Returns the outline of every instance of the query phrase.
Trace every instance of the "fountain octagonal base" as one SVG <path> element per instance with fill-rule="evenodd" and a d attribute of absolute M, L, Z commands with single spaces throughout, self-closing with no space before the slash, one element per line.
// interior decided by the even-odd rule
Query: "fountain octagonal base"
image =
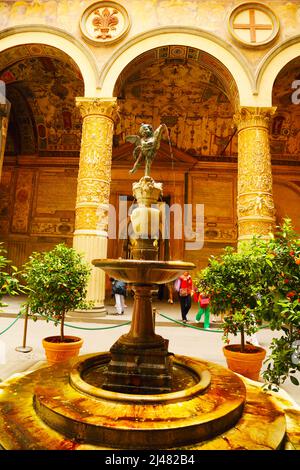
<path fill-rule="evenodd" d="M 248 384 L 246 401 L 246 389 L 243 381 L 234 373 L 216 364 L 182 356 L 175 356 L 174 363 L 199 377 L 198 382 L 190 387 L 171 393 L 156 395 L 129 395 L 109 391 L 90 385 L 82 379 L 83 372 L 100 361 L 107 363 L 110 358 L 109 352 L 80 357 L 78 362 L 71 361 L 64 364 L 43 368 L 17 379 L 12 379 L 1 384 L 2 394 L 0 405 L 0 443 L 4 449 L 170 449 L 277 449 L 281 445 L 286 429 L 284 413 L 278 408 L 270 395 L 263 392 L 256 387 Z"/>

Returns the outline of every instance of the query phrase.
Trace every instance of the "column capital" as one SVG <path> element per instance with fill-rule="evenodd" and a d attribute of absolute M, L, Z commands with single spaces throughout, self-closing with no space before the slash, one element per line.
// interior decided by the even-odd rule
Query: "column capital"
<path fill-rule="evenodd" d="M 90 116 L 101 116 L 106 117 L 115 122 L 118 118 L 118 111 L 119 109 L 116 97 L 102 98 L 76 97 L 76 106 L 78 107 L 83 118 Z"/>
<path fill-rule="evenodd" d="M 239 132 L 240 131 L 246 129 L 246 128 L 261 127 L 268 129 L 271 116 L 275 114 L 277 107 L 252 107 L 240 106 L 237 110 L 233 118 Z"/>

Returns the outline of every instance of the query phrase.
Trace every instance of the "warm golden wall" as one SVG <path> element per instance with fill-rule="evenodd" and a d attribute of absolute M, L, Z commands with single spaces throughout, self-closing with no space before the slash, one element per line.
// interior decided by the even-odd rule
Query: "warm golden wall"
<path fill-rule="evenodd" d="M 60 165 L 52 166 L 4 166 L 0 189 L 0 233 L 8 248 L 10 257 L 16 265 L 21 266 L 32 252 L 51 249 L 57 243 L 64 242 L 72 246 L 74 226 L 77 176 L 77 163 L 64 167 Z M 159 169 L 153 169 L 153 176 L 164 183 L 164 197 L 171 205 L 175 203 L 182 204 L 186 201 L 193 204 L 204 204 L 204 223 L 205 243 L 201 250 L 184 250 L 184 240 L 173 240 L 174 228 L 172 224 L 169 257 L 173 259 L 183 259 L 195 262 L 199 268 L 205 266 L 210 255 L 218 255 L 226 245 L 235 246 L 237 237 L 236 202 L 237 182 L 237 172 L 235 164 L 200 163 L 192 170 L 183 167 L 172 172 L 167 164 Z M 277 214 L 277 223 L 285 216 L 291 217 L 297 229 L 300 233 L 299 203 L 300 199 L 300 167 L 276 166 L 273 168 L 274 190 L 274 197 Z M 114 164 L 112 172 L 111 196 L 110 201 L 116 208 L 117 222 L 119 196 L 130 196 L 132 192 L 132 181 L 141 176 L 140 172 L 130 176 L 128 174 L 129 166 L 118 167 Z M 123 240 L 109 240 L 108 257 L 124 256 Z M 166 246 L 161 248 L 166 252 Z M 193 223 L 195 229 L 195 217 Z"/>

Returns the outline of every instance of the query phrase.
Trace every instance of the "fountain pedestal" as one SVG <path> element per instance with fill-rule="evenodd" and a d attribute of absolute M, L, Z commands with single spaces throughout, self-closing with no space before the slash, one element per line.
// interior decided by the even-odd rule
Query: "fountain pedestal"
<path fill-rule="evenodd" d="M 168 351 L 168 340 L 154 333 L 152 317 L 151 285 L 137 285 L 133 287 L 135 294 L 132 323 L 129 333 L 120 337 L 110 350 L 111 354 L 111 359 L 106 374 L 106 378 L 102 388 L 109 390 L 129 393 L 162 393 L 171 391 L 172 381 L 172 366 L 169 352 Z"/>
<path fill-rule="evenodd" d="M 111 360 L 105 373 L 104 389 L 126 393 L 138 393 L 149 394 L 170 392 L 172 387 L 172 362 L 168 348 L 168 341 L 154 333 L 152 317 L 152 302 L 151 291 L 157 279 L 150 278 L 148 272 L 141 270 L 139 274 L 138 268 L 133 278 L 129 276 L 135 294 L 131 327 L 129 333 L 120 337 L 116 343 L 110 348 Z M 160 217 L 160 212 L 156 205 L 162 193 L 162 183 L 157 183 L 149 176 L 145 176 L 133 184 L 133 193 L 139 205 L 132 211 L 131 218 L 133 231 L 132 238 L 132 253 L 133 259 L 138 260 L 137 268 L 146 261 L 154 263 L 157 258 Z M 100 265 L 97 259 L 94 264 L 108 272 L 107 263 Z M 168 280 L 175 279 L 176 273 L 169 271 L 172 277 Z M 126 260 L 118 264 L 122 272 L 122 265 Z M 120 280 L 120 271 L 118 271 L 116 277 Z M 190 263 L 189 268 L 195 267 Z"/>

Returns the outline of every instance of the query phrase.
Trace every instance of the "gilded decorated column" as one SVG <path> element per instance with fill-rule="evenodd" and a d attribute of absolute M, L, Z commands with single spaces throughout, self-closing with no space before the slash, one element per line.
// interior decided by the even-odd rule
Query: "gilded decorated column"
<path fill-rule="evenodd" d="M 238 130 L 238 202 L 237 206 L 238 214 L 238 229 L 239 235 L 238 239 L 239 243 L 251 239 L 254 235 L 258 235 L 265 239 L 269 238 L 269 233 L 274 231 L 275 215 L 275 211 L 273 199 L 272 180 L 272 172 L 269 139 L 269 122 L 270 118 L 275 112 L 276 108 L 241 107 L 234 117 L 235 122 Z"/>
<path fill-rule="evenodd" d="M 117 115 L 117 105 L 116 98 L 86 98 L 78 97 L 75 103 L 80 110 L 83 120 L 82 135 L 79 168 L 77 190 L 75 229 L 73 243 L 74 249 L 85 254 L 85 259 L 89 262 L 96 258 L 107 258 L 107 250 L 108 209 L 110 190 L 112 147 L 114 124 Z M 95 309 L 104 311 L 105 285 L 105 272 L 92 266 L 92 272 L 88 288 L 88 300 L 95 301 Z"/>
<path fill-rule="evenodd" d="M 0 178 L 1 180 L 2 169 L 5 150 L 6 138 L 7 136 L 8 124 L 10 108 L 10 104 L 11 103 L 8 102 L 4 103 L 0 103 Z"/>

